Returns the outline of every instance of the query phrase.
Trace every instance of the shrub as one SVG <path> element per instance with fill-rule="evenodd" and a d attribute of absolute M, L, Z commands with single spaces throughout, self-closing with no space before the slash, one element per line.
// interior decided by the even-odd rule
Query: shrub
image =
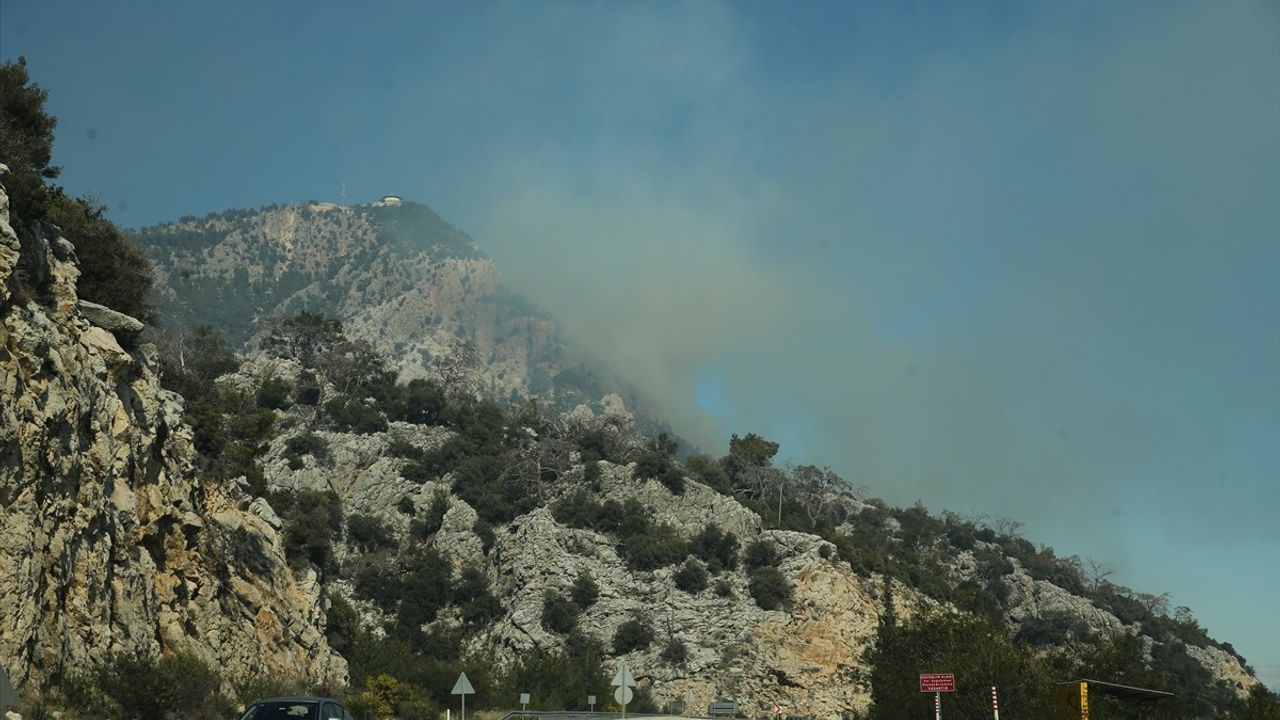
<path fill-rule="evenodd" d="M 465 623 L 473 626 L 484 625 L 501 616 L 503 608 L 497 597 L 492 594 L 488 577 L 482 570 L 476 567 L 467 567 L 461 574 L 455 586 L 453 598 Z"/>
<path fill-rule="evenodd" d="M 601 532 L 617 532 L 625 509 L 616 501 L 610 500 L 602 504 L 594 500 L 590 493 L 585 490 L 579 490 L 573 494 L 559 501 L 552 509 L 553 515 L 557 521 L 567 526 L 593 530 Z"/>
<path fill-rule="evenodd" d="M 651 450 L 642 453 L 637 459 L 636 464 L 635 476 L 639 479 L 652 479 L 657 478 L 666 471 L 670 461 L 666 455 L 658 451 Z"/>
<path fill-rule="evenodd" d="M 386 450 L 386 454 L 390 456 L 403 458 L 420 461 L 426 453 L 406 440 L 399 437 L 393 437 L 390 441 Z"/>
<path fill-rule="evenodd" d="M 403 629 L 418 630 L 421 625 L 434 621 L 440 608 L 446 605 L 452 596 L 450 564 L 433 549 L 419 546 L 404 562 L 404 574 L 401 586 L 402 592 L 397 611 L 397 624 Z"/>
<path fill-rule="evenodd" d="M 301 491 L 296 493 L 281 493 L 271 498 L 271 505 L 281 513 L 284 520 L 284 549 L 289 560 L 294 563 L 308 561 L 321 570 L 327 569 L 332 558 L 332 537 L 341 532 L 342 524 L 341 503 L 336 494 L 313 491 Z"/>
<path fill-rule="evenodd" d="M 329 450 L 328 441 L 316 434 L 309 431 L 290 438 L 286 441 L 283 455 L 287 460 L 290 468 L 296 470 L 303 467 L 302 458 L 307 455 L 312 456 L 318 463 L 325 464 L 329 458 Z"/>
<path fill-rule="evenodd" d="M 757 539 L 746 547 L 743 558 L 743 562 L 748 569 L 767 567 L 775 567 L 779 564 L 781 559 L 774 545 L 770 542 L 763 539 Z"/>
<path fill-rule="evenodd" d="M 340 431 L 368 434 L 385 431 L 387 427 L 386 420 L 374 405 L 362 399 L 350 397 L 338 397 L 325 403 L 324 410 L 330 421 L 330 427 Z"/>
<path fill-rule="evenodd" d="M 411 497 L 406 496 L 401 498 L 397 503 L 397 509 L 400 513 L 413 517 L 416 513 L 416 507 Z"/>
<path fill-rule="evenodd" d="M 373 603 L 384 612 L 389 613 L 395 610 L 399 602 L 402 592 L 400 573 L 387 566 L 386 562 L 380 559 L 364 565 L 355 574 L 353 585 L 356 595 Z"/>
<path fill-rule="evenodd" d="M 672 527 L 665 525 L 653 525 L 640 532 L 625 538 L 625 553 L 628 566 L 634 570 L 650 570 L 675 564 L 688 555 L 688 545 Z M 646 522 L 648 517 L 642 517 Z"/>
<path fill-rule="evenodd" d="M 718 597 L 727 598 L 731 598 L 733 595 L 732 585 L 728 579 L 722 578 L 715 583 L 714 588 L 714 592 Z"/>
<path fill-rule="evenodd" d="M 682 640 L 672 637 L 667 642 L 659 657 L 665 662 L 676 667 L 682 667 L 688 662 L 688 649 L 686 645 Z"/>
<path fill-rule="evenodd" d="M 160 658 L 120 654 L 112 656 L 69 684 L 68 699 L 77 709 L 91 710 L 96 714 L 134 718 L 160 718 L 179 717 L 200 720 L 226 717 L 231 709 L 220 693 L 221 678 L 217 670 L 195 656 L 181 653 Z"/>
<path fill-rule="evenodd" d="M 450 495 L 445 489 L 437 489 L 433 495 L 432 500 L 426 512 L 422 517 L 411 522 L 410 531 L 412 537 L 420 539 L 426 539 L 438 532 L 441 527 L 450 505 Z"/>
<path fill-rule="evenodd" d="M 717 524 L 711 524 L 707 526 L 692 539 L 691 546 L 692 553 L 707 563 L 709 572 L 717 574 L 722 570 L 733 570 L 737 568 L 739 547 L 737 539 L 732 532 L 724 532 Z"/>
<path fill-rule="evenodd" d="M 678 467 L 673 464 L 667 467 L 658 477 L 659 482 L 665 487 L 674 495 L 683 495 L 686 489 L 684 475 L 680 471 Z"/>
<path fill-rule="evenodd" d="M 482 518 L 477 518 L 473 525 L 472 530 L 480 539 L 482 543 L 482 551 L 486 553 L 492 548 L 496 541 L 496 536 L 492 525 Z"/>
<path fill-rule="evenodd" d="M 424 425 L 434 425 L 440 422 L 446 406 L 445 395 L 439 386 L 431 380 L 416 379 L 403 386 L 398 386 L 396 396 L 388 403 L 387 414 L 389 419 Z"/>
<path fill-rule="evenodd" d="M 259 388 L 255 397 L 256 404 L 260 407 L 277 410 L 285 408 L 290 404 L 289 396 L 291 388 L 287 382 L 280 378 L 272 377 L 265 380 Z"/>
<path fill-rule="evenodd" d="M 675 574 L 674 579 L 676 587 L 681 590 L 695 595 L 705 590 L 708 584 L 708 574 L 700 562 L 691 558 L 686 560 L 682 566 Z"/>
<path fill-rule="evenodd" d="M 326 637 L 331 647 L 340 654 L 346 655 L 350 650 L 359 629 L 359 617 L 355 609 L 344 598 L 337 596 L 328 597 L 329 605 L 326 611 Z"/>
<path fill-rule="evenodd" d="M 599 588 L 592 575 L 588 572 L 579 573 L 571 591 L 571 597 L 575 605 L 584 610 L 596 602 L 599 594 Z"/>
<path fill-rule="evenodd" d="M 615 632 L 613 640 L 614 655 L 620 655 L 649 647 L 656 637 L 650 621 L 646 617 L 638 616 L 620 624 Z"/>
<path fill-rule="evenodd" d="M 580 610 L 577 604 L 557 593 L 548 591 L 544 596 L 541 624 L 547 630 L 561 634 L 568 634 L 575 628 Z"/>
<path fill-rule="evenodd" d="M 314 406 L 318 404 L 321 398 L 321 389 L 319 381 L 313 372 L 309 371 L 305 371 L 300 374 L 296 385 L 294 389 L 294 400 L 298 405 L 309 406 Z"/>
<path fill-rule="evenodd" d="M 365 552 L 394 547 L 395 542 L 390 530 L 384 521 L 374 516 L 361 514 L 349 516 L 347 526 L 347 536 L 352 545 Z"/>
<path fill-rule="evenodd" d="M 789 609 L 792 601 L 792 589 L 790 583 L 780 570 L 775 567 L 763 566 L 751 570 L 749 578 L 749 592 L 759 607 L 765 610 Z"/>

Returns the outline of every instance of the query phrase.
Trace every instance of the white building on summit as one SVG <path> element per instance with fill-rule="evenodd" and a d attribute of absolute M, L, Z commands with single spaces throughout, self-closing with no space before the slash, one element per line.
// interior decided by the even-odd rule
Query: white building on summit
<path fill-rule="evenodd" d="M 401 206 L 404 200 L 398 195 L 385 195 L 377 202 L 373 205 L 384 207 L 391 206 Z"/>

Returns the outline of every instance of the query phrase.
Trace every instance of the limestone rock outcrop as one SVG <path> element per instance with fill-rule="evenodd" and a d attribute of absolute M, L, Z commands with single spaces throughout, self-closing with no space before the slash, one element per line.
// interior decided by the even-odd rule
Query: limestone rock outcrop
<path fill-rule="evenodd" d="M 0 191 L 0 660 L 17 687 L 36 688 L 84 669 L 114 653 L 193 652 L 234 678 L 266 673 L 320 681 L 346 679 L 346 662 L 330 650 L 324 635 L 324 614 L 317 586 L 293 574 L 285 560 L 278 528 L 238 490 L 205 483 L 193 468 L 192 431 L 183 421 L 183 399 L 159 386 L 154 348 L 120 339 L 139 330 L 121 314 L 79 303 L 74 286 L 79 273 L 70 242 L 44 233 L 51 225 L 20 237 L 10 228 L 7 195 Z"/>

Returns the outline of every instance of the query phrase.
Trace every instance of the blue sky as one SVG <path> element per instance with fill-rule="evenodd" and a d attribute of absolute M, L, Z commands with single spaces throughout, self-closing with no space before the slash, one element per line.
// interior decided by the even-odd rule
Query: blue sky
<path fill-rule="evenodd" d="M 722 449 L 729 432 L 757 431 L 781 440 L 791 460 L 828 465 L 891 502 L 1022 519 L 1032 540 L 1111 564 L 1122 582 L 1190 606 L 1210 632 L 1240 648 L 1272 687 L 1280 684 L 1280 20 L 1275 2 L 977 3 L 295 3 L 7 2 L 0 9 L 0 56 L 26 55 L 59 120 L 56 157 L 68 189 L 101 197 L 119 222 L 134 227 L 190 214 L 314 198 L 368 200 L 389 191 L 427 202 L 496 256 L 513 285 L 553 313 L 592 350 L 654 394 L 679 431 L 708 448 Z"/>

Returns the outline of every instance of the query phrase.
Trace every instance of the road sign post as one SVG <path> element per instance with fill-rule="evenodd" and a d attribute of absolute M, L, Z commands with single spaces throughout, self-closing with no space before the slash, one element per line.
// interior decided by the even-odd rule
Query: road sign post
<path fill-rule="evenodd" d="M 935 696 L 935 720 L 941 720 L 941 692 L 955 692 L 955 681 L 954 674 L 948 673 L 919 674 L 919 686 L 922 693 L 932 692 Z"/>
<path fill-rule="evenodd" d="M 589 705 L 590 712 L 594 713 L 594 709 L 596 702 L 596 695 L 587 695 L 587 701 Z"/>
<path fill-rule="evenodd" d="M 465 711 L 465 697 L 469 694 L 474 694 L 474 689 L 465 674 L 465 672 L 461 672 L 454 686 L 451 694 L 461 696 L 461 720 L 466 720 Z"/>
<path fill-rule="evenodd" d="M 998 705 L 997 688 L 992 685 L 991 692 L 993 712 L 993 720 L 999 720 Z"/>
<path fill-rule="evenodd" d="M 520 698 L 520 702 L 522 706 L 522 715 L 527 716 L 527 707 L 530 701 L 530 693 L 521 693 Z"/>
<path fill-rule="evenodd" d="M 625 720 L 626 705 L 633 699 L 633 691 L 630 689 L 636 686 L 635 680 L 626 664 L 622 663 L 619 668 L 611 683 L 616 689 L 614 695 L 615 699 L 622 707 L 621 719 Z"/>

